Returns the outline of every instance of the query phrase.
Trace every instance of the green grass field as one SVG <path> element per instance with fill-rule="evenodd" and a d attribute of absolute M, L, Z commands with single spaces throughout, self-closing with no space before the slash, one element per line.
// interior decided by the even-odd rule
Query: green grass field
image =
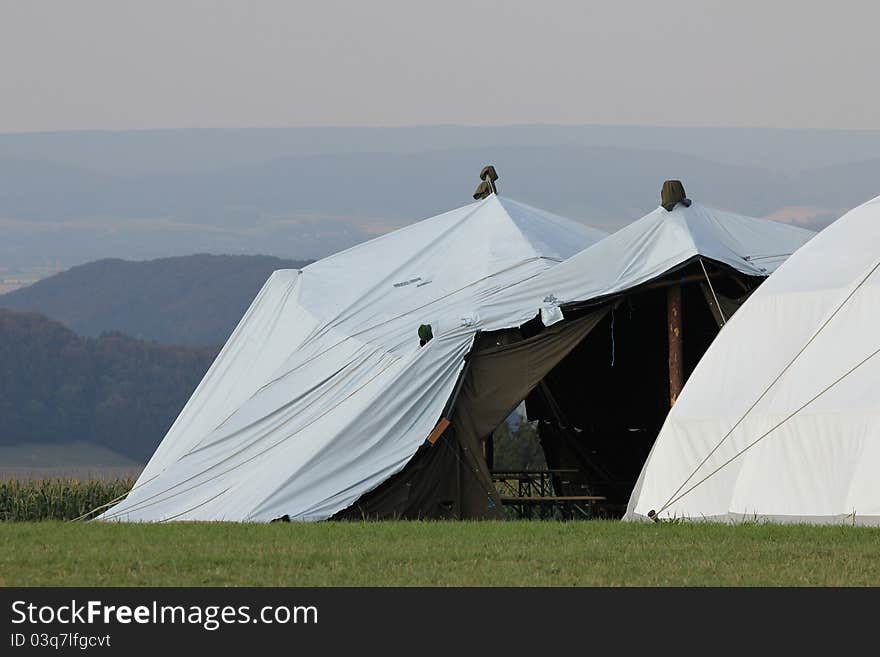
<path fill-rule="evenodd" d="M 149 525 L 58 523 L 0 523 L 0 584 L 8 586 L 54 585 L 59 586 L 168 586 L 249 585 L 311 586 L 562 585 L 880 585 L 880 530 L 868 528 L 759 525 L 662 524 L 656 525 L 587 521 L 566 523 L 550 522 L 423 523 L 419 522 L 286 524 L 242 524 L 208 523 Z"/>

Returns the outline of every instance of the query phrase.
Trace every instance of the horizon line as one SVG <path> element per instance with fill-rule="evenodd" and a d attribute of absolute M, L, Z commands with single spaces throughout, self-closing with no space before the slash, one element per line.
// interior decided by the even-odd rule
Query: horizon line
<path fill-rule="evenodd" d="M 105 134 L 104 135 L 170 132 L 203 132 L 320 131 L 324 130 L 385 131 L 428 129 L 496 130 L 516 128 L 545 128 L 576 129 L 591 128 L 704 131 L 708 130 L 727 131 L 753 130 L 758 131 L 832 133 L 880 133 L 880 128 L 853 127 L 849 128 L 802 127 L 788 127 L 753 125 L 665 125 L 645 123 L 589 123 L 513 122 L 492 124 L 478 123 L 420 123 L 395 125 L 375 124 L 333 124 L 327 125 L 307 124 L 297 125 L 193 126 L 133 128 L 71 128 L 24 130 L 0 130 L 0 137 Z"/>

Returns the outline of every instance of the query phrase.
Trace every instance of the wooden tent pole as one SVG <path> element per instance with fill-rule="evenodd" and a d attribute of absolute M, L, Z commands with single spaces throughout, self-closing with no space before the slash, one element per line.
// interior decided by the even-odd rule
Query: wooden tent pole
<path fill-rule="evenodd" d="M 669 388 L 670 396 L 670 408 L 674 405 L 682 389 L 684 381 L 683 355 L 682 316 L 682 298 L 680 285 L 674 285 L 667 288 L 667 313 L 668 347 Z"/>
<path fill-rule="evenodd" d="M 494 468 L 494 438 L 493 434 L 489 434 L 489 436 L 485 439 L 484 444 L 484 456 L 487 466 L 490 471 Z"/>

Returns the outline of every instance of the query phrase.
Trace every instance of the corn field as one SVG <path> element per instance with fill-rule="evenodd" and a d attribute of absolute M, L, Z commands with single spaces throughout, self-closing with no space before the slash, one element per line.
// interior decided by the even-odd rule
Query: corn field
<path fill-rule="evenodd" d="M 0 522 L 58 520 L 71 520 L 79 517 L 100 506 L 125 494 L 134 485 L 134 479 L 129 478 L 106 481 L 98 480 L 83 481 L 74 479 L 10 480 L 0 480 Z"/>

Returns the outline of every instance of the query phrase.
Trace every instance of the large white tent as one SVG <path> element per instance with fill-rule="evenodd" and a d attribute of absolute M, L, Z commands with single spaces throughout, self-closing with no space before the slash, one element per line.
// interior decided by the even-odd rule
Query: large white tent
<path fill-rule="evenodd" d="M 573 303 L 598 303 L 672 274 L 695 261 L 760 280 L 813 234 L 806 230 L 714 210 L 687 201 L 667 210 L 661 207 L 612 236 L 493 194 L 480 201 L 415 224 L 296 270 L 277 271 L 264 286 L 124 501 L 102 514 L 101 519 L 144 521 L 189 520 L 321 520 L 342 512 L 392 480 L 437 433 L 462 384 L 474 414 L 488 398 L 464 379 L 465 364 L 490 379 L 491 411 L 465 428 L 472 438 L 499 421 L 601 321 L 611 306 L 568 314 Z M 529 340 L 517 329 L 540 314 L 550 329 Z M 429 324 L 434 337 L 423 348 L 419 343 L 419 328 Z M 454 457 L 474 456 L 473 442 Z M 483 479 L 483 503 L 498 495 L 487 490 Z M 503 344 L 519 341 L 509 354 Z M 502 378 L 515 371 L 515 382 Z"/>
<path fill-rule="evenodd" d="M 285 515 L 294 520 L 320 520 L 335 514 L 403 468 L 435 427 L 457 381 L 477 331 L 490 323 L 481 311 L 485 302 L 515 284 L 535 276 L 605 236 L 603 232 L 493 194 L 478 202 L 417 223 L 319 261 L 299 271 L 283 270 L 271 275 L 124 501 L 103 514 L 102 519 L 152 521 L 180 519 L 268 521 Z M 423 324 L 432 326 L 433 339 L 420 348 L 418 330 Z M 512 313 L 496 305 L 495 324 Z"/>
<path fill-rule="evenodd" d="M 880 196 L 844 215 L 784 263 L 746 302 L 719 335 L 697 367 L 665 423 L 630 500 L 626 518 L 686 518 L 719 520 L 764 519 L 786 522 L 880 524 L 880 373 L 880 340 L 877 329 L 880 317 Z"/>

